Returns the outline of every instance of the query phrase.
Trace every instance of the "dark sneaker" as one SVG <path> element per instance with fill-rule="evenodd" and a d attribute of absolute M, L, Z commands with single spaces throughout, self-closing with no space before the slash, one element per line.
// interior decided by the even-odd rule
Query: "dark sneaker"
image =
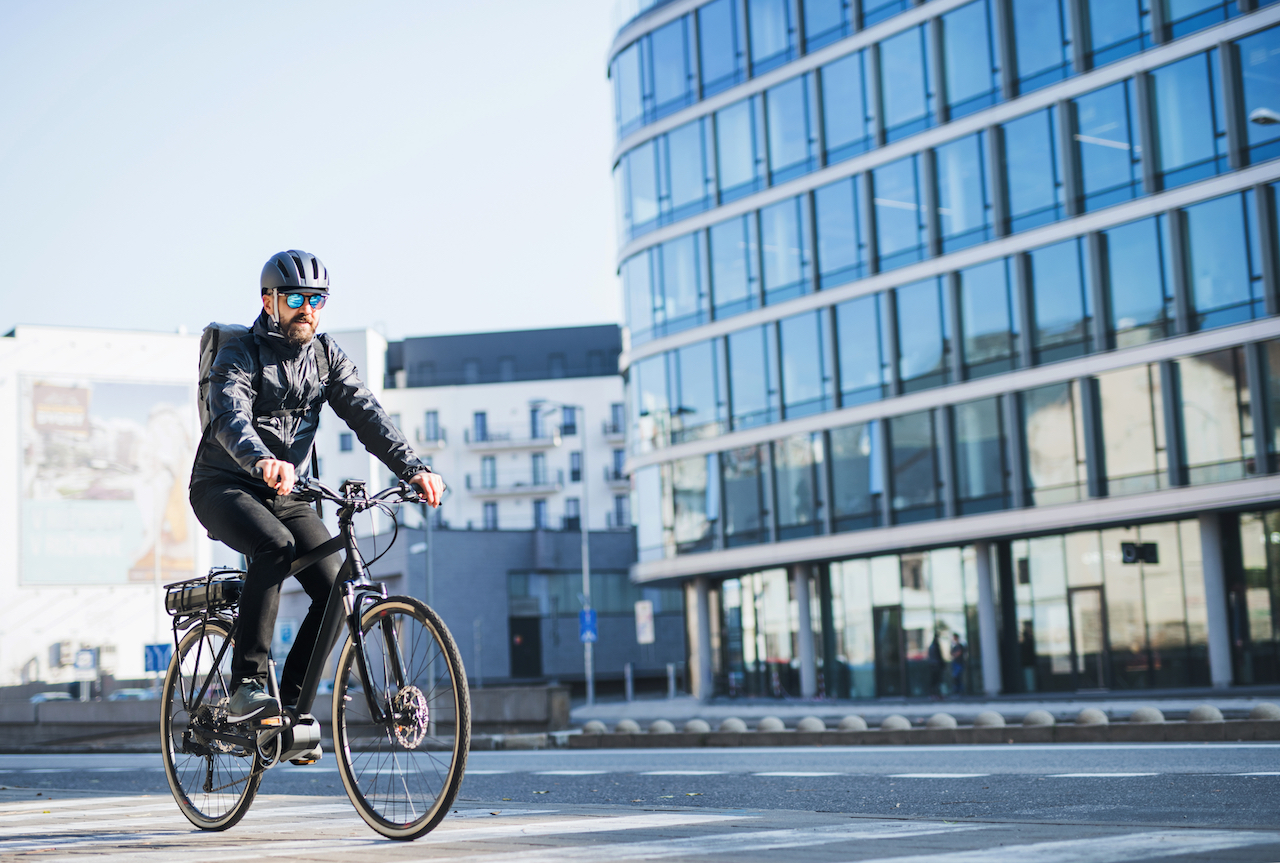
<path fill-rule="evenodd" d="M 269 725 L 280 723 L 280 707 L 276 699 L 267 692 L 261 680 L 249 678 L 240 681 L 227 706 L 229 722 L 236 723 L 249 721 Z"/>
<path fill-rule="evenodd" d="M 322 755 L 321 743 L 317 743 L 312 749 L 306 751 L 291 759 L 288 762 L 294 765 L 303 766 L 315 763 L 321 759 Z"/>

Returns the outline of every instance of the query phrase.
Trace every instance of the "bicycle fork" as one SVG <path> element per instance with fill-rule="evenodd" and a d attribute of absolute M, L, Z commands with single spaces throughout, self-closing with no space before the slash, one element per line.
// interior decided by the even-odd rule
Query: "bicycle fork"
<path fill-rule="evenodd" d="M 357 595 L 352 585 L 348 584 L 344 599 L 348 615 L 348 625 L 356 655 L 357 663 L 371 720 L 375 725 L 385 725 L 389 719 L 375 695 L 375 678 L 361 625 L 362 611 L 366 595 Z M 408 673 L 403 660 L 394 623 L 388 615 L 378 622 L 386 648 L 386 660 L 391 669 L 384 668 L 383 684 L 389 672 L 396 693 L 402 691 L 408 678 Z M 395 709 L 390 696 L 388 706 L 394 716 Z M 374 600 L 386 599 L 385 595 Z"/>

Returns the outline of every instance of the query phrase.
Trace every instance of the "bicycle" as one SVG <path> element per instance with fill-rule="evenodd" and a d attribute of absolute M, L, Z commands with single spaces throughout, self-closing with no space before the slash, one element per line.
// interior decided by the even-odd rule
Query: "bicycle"
<path fill-rule="evenodd" d="M 226 705 L 234 686 L 229 665 L 237 627 L 237 608 L 244 572 L 217 566 L 203 577 L 166 585 L 166 607 L 173 618 L 174 653 L 164 680 L 161 723 L 165 773 L 181 812 L 199 829 L 228 830 L 244 817 L 269 767 L 306 754 L 321 741 L 320 726 L 310 713 L 325 666 L 346 622 L 347 636 L 338 654 L 332 697 L 332 726 L 335 754 L 345 790 L 362 819 L 389 839 L 415 840 L 439 824 L 456 797 L 463 778 L 470 741 L 470 705 L 465 673 L 457 646 L 442 620 L 424 603 L 410 596 L 387 596 L 384 586 L 371 581 L 352 528 L 355 514 L 376 508 L 392 514 L 391 503 L 418 502 L 417 492 L 403 482 L 369 497 L 362 481 L 347 480 L 338 492 L 304 477 L 293 493 L 309 501 L 329 500 L 338 506 L 339 534 L 294 562 L 290 576 L 340 550 L 347 553 L 325 608 L 320 637 L 308 665 L 296 708 L 283 710 L 273 724 L 228 723 Z M 279 699 L 273 659 L 267 687 Z"/>

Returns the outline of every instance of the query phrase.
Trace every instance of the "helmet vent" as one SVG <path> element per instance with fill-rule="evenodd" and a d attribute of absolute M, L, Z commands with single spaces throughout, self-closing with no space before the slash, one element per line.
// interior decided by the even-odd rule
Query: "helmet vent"
<path fill-rule="evenodd" d="M 275 261 L 275 265 L 280 272 L 283 277 L 287 282 L 289 278 L 289 274 L 286 269 L 282 261 L 278 257 Z"/>
<path fill-rule="evenodd" d="M 320 276 L 319 269 L 319 264 L 318 259 L 313 256 L 311 259 L 313 274 L 313 279 L 319 280 Z"/>
<path fill-rule="evenodd" d="M 300 283 L 305 282 L 306 278 L 306 271 L 300 258 L 296 255 L 290 255 L 296 266 L 298 276 Z"/>

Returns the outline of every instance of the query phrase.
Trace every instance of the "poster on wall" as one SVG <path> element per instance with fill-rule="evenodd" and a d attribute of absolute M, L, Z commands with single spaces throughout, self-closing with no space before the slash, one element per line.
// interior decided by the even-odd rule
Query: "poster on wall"
<path fill-rule="evenodd" d="M 24 378 L 22 382 L 21 583 L 27 585 L 112 585 L 166 582 L 194 576 L 195 524 L 187 499 L 187 485 L 194 455 L 195 389 L 189 385 L 111 382 L 88 379 Z"/>

